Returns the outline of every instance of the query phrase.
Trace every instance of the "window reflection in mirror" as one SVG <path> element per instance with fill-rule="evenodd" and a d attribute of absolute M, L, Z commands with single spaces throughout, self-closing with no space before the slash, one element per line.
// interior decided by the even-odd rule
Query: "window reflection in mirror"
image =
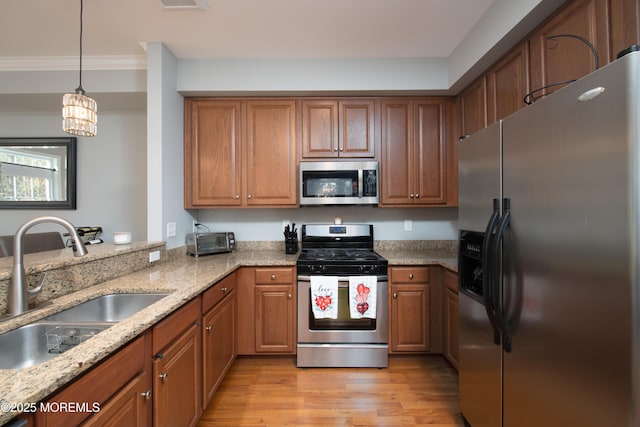
<path fill-rule="evenodd" d="M 76 138 L 71 138 L 0 138 L 0 208 L 25 209 L 76 209 Z"/>

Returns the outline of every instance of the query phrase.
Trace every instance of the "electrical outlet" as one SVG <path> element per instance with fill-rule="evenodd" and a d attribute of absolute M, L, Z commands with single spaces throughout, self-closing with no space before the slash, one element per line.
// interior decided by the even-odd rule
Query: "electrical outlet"
<path fill-rule="evenodd" d="M 160 260 L 160 251 L 153 251 L 149 253 L 149 261 L 150 263 L 155 262 Z"/>
<path fill-rule="evenodd" d="M 171 223 L 167 223 L 167 237 L 175 237 L 176 235 L 176 223 L 172 222 Z"/>
<path fill-rule="evenodd" d="M 412 231 L 413 227 L 412 220 L 404 220 L 404 231 Z"/>

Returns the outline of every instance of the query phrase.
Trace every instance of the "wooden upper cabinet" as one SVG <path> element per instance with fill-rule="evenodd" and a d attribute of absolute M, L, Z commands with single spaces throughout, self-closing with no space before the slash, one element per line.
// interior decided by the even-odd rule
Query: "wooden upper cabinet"
<path fill-rule="evenodd" d="M 488 125 L 506 117 L 511 114 L 525 107 L 524 98 L 530 90 L 529 85 L 529 56 L 528 43 L 522 43 L 493 66 L 489 70 L 486 75 L 487 93 L 487 105 Z"/>
<path fill-rule="evenodd" d="M 531 53 L 531 88 L 536 96 L 552 93 L 564 86 L 563 82 L 580 78 L 594 71 L 596 67 L 594 56 L 590 48 L 579 39 L 564 36 L 559 38 L 548 39 L 553 36 L 564 35 L 579 36 L 589 41 L 596 48 L 601 66 L 609 62 L 610 53 L 609 18 L 608 0 L 577 0 L 572 2 L 546 23 L 530 37 Z M 537 90 L 549 85 L 553 85 L 547 89 Z"/>
<path fill-rule="evenodd" d="M 615 59 L 618 53 L 623 50 L 634 44 L 640 44 L 640 1 L 636 0 L 610 0 L 611 44 L 610 60 Z"/>
<path fill-rule="evenodd" d="M 295 206 L 297 202 L 296 186 L 296 102 L 292 100 L 275 100 L 247 101 L 246 157 L 246 203 L 251 206 L 262 205 Z"/>
<path fill-rule="evenodd" d="M 460 117 L 461 133 L 459 136 L 470 135 L 479 130 L 487 126 L 487 113 L 486 102 L 487 98 L 486 91 L 486 77 L 483 75 L 466 88 L 458 97 Z"/>
<path fill-rule="evenodd" d="M 185 207 L 220 206 L 238 206 L 242 203 L 241 196 L 241 104 L 237 101 L 228 101 L 185 99 Z"/>
<path fill-rule="evenodd" d="M 447 175 L 446 164 L 446 100 L 439 98 L 400 98 L 396 99 L 383 99 L 381 103 L 382 118 L 381 123 L 382 136 L 381 173 L 382 178 L 381 193 L 381 206 L 409 206 L 433 204 L 444 204 L 446 200 L 446 179 Z"/>
<path fill-rule="evenodd" d="M 306 159 L 319 158 L 334 158 L 338 157 L 351 158 L 370 158 L 375 157 L 375 101 L 367 99 L 303 99 L 302 104 L 302 158 Z"/>

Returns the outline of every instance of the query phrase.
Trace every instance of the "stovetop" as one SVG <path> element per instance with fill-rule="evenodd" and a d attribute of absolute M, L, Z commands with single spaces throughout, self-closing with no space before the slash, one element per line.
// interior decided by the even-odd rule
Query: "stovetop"
<path fill-rule="evenodd" d="M 366 249 L 353 249 L 331 248 L 313 248 L 311 249 L 303 249 L 298 257 L 298 261 L 309 262 L 335 263 L 354 262 L 358 262 L 362 261 L 367 262 L 377 262 L 385 259 L 384 258 L 372 250 Z"/>

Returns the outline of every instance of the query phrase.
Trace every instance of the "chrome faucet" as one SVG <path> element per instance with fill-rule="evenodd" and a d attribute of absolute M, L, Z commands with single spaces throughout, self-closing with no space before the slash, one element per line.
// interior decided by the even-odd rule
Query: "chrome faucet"
<path fill-rule="evenodd" d="M 38 294 L 42 288 L 42 279 L 36 288 L 29 290 L 27 284 L 25 270 L 23 263 L 24 254 L 23 247 L 23 237 L 29 229 L 35 225 L 43 223 L 54 223 L 63 226 L 70 234 L 74 244 L 74 256 L 78 257 L 87 255 L 87 250 L 75 227 L 68 221 L 62 218 L 51 216 L 44 216 L 34 218 L 26 222 L 18 228 L 14 237 L 13 260 L 13 267 L 11 281 L 8 292 L 7 309 L 7 316 L 13 316 L 21 314 L 28 310 L 28 296 Z"/>

